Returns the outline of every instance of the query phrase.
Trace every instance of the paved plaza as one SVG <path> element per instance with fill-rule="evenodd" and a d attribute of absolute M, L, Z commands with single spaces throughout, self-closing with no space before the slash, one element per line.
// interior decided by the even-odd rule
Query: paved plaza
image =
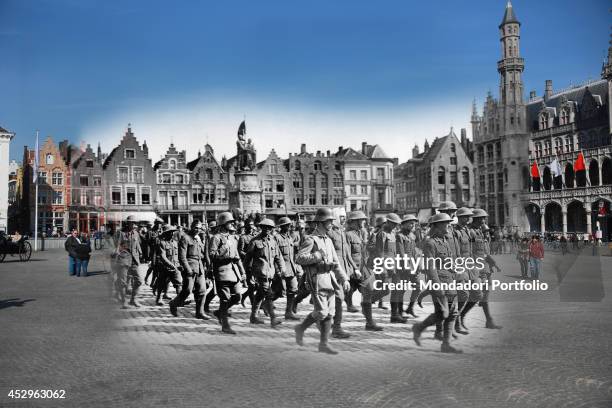
<path fill-rule="evenodd" d="M 108 280 L 104 255 L 93 253 L 89 278 L 68 277 L 65 252 L 56 250 L 36 253 L 30 263 L 15 262 L 9 257 L 0 266 L 0 407 L 44 406 L 133 407 L 458 407 L 612 407 L 612 301 L 612 257 L 593 257 L 589 249 L 563 256 L 546 254 L 543 280 L 550 285 L 547 292 L 494 292 L 491 308 L 502 331 L 484 329 L 484 317 L 479 307 L 473 310 L 467 323 L 472 332 L 454 342 L 466 353 L 461 355 L 442 355 L 430 329 L 425 333 L 422 347 L 415 346 L 409 330 L 414 319 L 406 325 L 388 323 L 388 312 L 375 308 L 375 317 L 385 326 L 382 333 L 364 332 L 362 315 L 345 313 L 345 328 L 353 335 L 347 340 L 332 340 L 331 345 L 341 353 L 335 357 L 317 353 L 318 333 L 314 327 L 307 331 L 304 348 L 296 346 L 291 322 L 274 329 L 248 324 L 249 309 L 234 307 L 232 321 L 236 336 L 222 334 L 216 321 L 194 320 L 192 304 L 180 310 L 179 319 L 171 316 L 167 307 L 156 307 L 148 286 L 141 293 L 142 309 L 122 310 L 109 301 Z M 10 389 L 65 389 L 67 398 L 61 400 L 8 399 Z M 495 277 L 508 283 L 520 278 L 519 266 L 512 254 L 497 256 L 503 271 Z M 432 310 L 430 303 L 418 310 L 420 321 Z M 300 316 L 311 310 L 307 302 L 301 305 Z M 276 308 L 285 308 L 281 299 Z"/>

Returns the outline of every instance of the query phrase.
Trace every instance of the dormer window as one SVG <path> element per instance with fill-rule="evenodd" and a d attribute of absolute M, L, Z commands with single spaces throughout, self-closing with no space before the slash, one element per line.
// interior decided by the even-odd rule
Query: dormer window
<path fill-rule="evenodd" d="M 91 168 L 93 168 L 94 164 L 93 160 L 87 160 L 86 163 L 86 167 Z"/>
<path fill-rule="evenodd" d="M 560 125 L 565 125 L 570 123 L 570 112 L 568 108 L 563 108 L 560 113 L 559 122 Z"/>
<path fill-rule="evenodd" d="M 173 170 L 176 169 L 176 161 L 172 159 L 173 160 L 169 160 L 169 169 Z"/>
<path fill-rule="evenodd" d="M 539 126 L 539 130 L 543 130 L 548 128 L 548 124 L 549 117 L 547 113 L 545 112 L 544 112 L 540 114 Z"/>
<path fill-rule="evenodd" d="M 135 157 L 135 150 L 133 149 L 125 149 L 124 154 L 124 158 L 129 159 L 134 159 Z"/>
<path fill-rule="evenodd" d="M 47 165 L 51 165 L 54 164 L 54 156 L 51 154 L 47 154 L 46 157 L 46 163 Z"/>

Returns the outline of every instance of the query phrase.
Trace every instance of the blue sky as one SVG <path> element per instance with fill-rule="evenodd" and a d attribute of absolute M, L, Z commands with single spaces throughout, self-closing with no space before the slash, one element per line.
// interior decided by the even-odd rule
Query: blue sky
<path fill-rule="evenodd" d="M 259 161 L 274 147 L 282 155 L 299 150 L 299 143 L 306 142 L 311 150 L 334 150 L 340 145 L 358 147 L 362 140 L 380 144 L 389 154 L 407 160 L 412 145 L 468 125 L 472 97 L 481 105 L 488 89 L 497 94 L 498 75 L 495 67 L 500 55 L 497 27 L 503 15 L 506 1 L 316 1 L 300 2 L 278 1 L 178 1 L 0 0 L 0 88 L 0 125 L 17 133 L 11 149 L 11 158 L 21 160 L 24 144 L 32 145 L 37 127 L 43 136 L 101 145 L 108 152 L 118 141 L 130 121 L 138 139 L 148 141 L 155 161 L 172 140 L 192 158 L 208 139 L 218 154 L 233 154 L 236 128 L 246 114 L 248 131 L 258 147 Z M 610 3 L 597 0 L 578 2 L 574 0 L 538 1 L 517 0 L 512 3 L 522 25 L 521 52 L 527 63 L 524 75 L 526 95 L 531 88 L 542 94 L 545 79 L 552 79 L 556 89 L 599 76 L 602 60 L 608 50 Z"/>

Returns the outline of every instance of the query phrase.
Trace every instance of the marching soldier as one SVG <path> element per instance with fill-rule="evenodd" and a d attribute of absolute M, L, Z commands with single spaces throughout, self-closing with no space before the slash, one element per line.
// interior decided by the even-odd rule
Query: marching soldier
<path fill-rule="evenodd" d="M 292 313 L 296 315 L 298 305 L 307 297 L 310 295 L 310 289 L 308 286 L 308 281 L 304 272 L 298 282 L 298 291 L 295 297 L 292 307 Z M 299 252 L 299 248 L 309 235 L 313 233 L 316 228 L 315 215 L 307 215 L 304 222 L 305 226 L 300 235 L 300 240 L 297 245 Z"/>
<path fill-rule="evenodd" d="M 241 295 L 241 304 L 244 308 L 246 298 L 249 298 L 251 306 L 253 306 L 254 300 L 255 286 L 251 272 L 251 265 L 245 261 L 247 250 L 252 239 L 258 235 L 258 233 L 256 229 L 252 218 L 248 218 L 245 223 L 244 233 L 239 237 L 238 246 L 238 250 L 242 260 L 246 273 L 247 290 Z"/>
<path fill-rule="evenodd" d="M 210 314 L 210 304 L 217 294 L 216 289 L 214 283 L 214 274 L 212 274 L 212 267 L 208 274 L 209 276 L 210 284 L 207 286 L 211 288 L 208 292 L 205 298 L 204 305 L 204 309 L 205 313 Z M 208 228 L 206 232 L 206 239 L 208 244 L 207 248 L 210 248 L 212 244 L 212 240 L 214 236 L 217 232 L 217 222 L 214 220 L 208 223 Z M 210 258 L 210 250 L 209 253 L 209 260 L 212 261 Z"/>
<path fill-rule="evenodd" d="M 328 342 L 331 326 L 331 322 L 334 315 L 336 302 L 334 297 L 342 295 L 343 290 L 348 290 L 349 284 L 346 274 L 340 269 L 339 262 L 332 240 L 327 235 L 331 229 L 334 216 L 329 208 L 320 208 L 317 212 L 315 219 L 317 226 L 315 231 L 311 235 L 306 236 L 300 247 L 297 257 L 296 262 L 303 266 L 305 275 L 308 280 L 314 307 L 313 312 L 309 313 L 302 323 L 295 326 L 296 344 L 303 346 L 303 338 L 305 330 L 315 322 L 320 322 L 320 336 L 319 351 L 329 354 L 337 354 L 337 352 L 329 347 Z M 343 285 L 341 286 L 336 279 L 336 274 L 343 276 Z"/>
<path fill-rule="evenodd" d="M 295 262 L 296 246 L 296 239 L 292 232 L 292 221 L 287 217 L 282 217 L 279 221 L 280 232 L 276 236 L 276 240 L 285 265 L 285 271 L 281 276 L 282 290 L 285 294 L 287 302 L 286 301 L 285 320 L 300 320 L 292 311 L 295 296 L 298 290 L 298 283 L 303 273 L 302 267 Z M 281 293 L 276 293 L 275 298 L 279 297 Z"/>
<path fill-rule="evenodd" d="M 257 317 L 257 313 L 265 299 L 265 307 L 270 318 L 270 325 L 274 328 L 283 322 L 276 318 L 273 303 L 274 299 L 273 286 L 273 281 L 278 279 L 285 274 L 285 264 L 277 242 L 273 234 L 275 223 L 269 219 L 263 219 L 259 224 L 261 231 L 256 237 L 252 239 L 247 250 L 245 258 L 245 263 L 251 265 L 251 272 L 253 277 L 257 283 L 250 319 L 251 324 L 263 324 L 263 321 Z"/>
<path fill-rule="evenodd" d="M 490 254 L 489 244 L 484 235 L 482 228 L 488 215 L 483 209 L 474 209 L 472 216 L 472 224 L 469 226 L 473 233 L 472 242 L 472 256 L 475 258 L 482 257 L 485 261 L 484 268 L 479 271 L 479 275 L 481 282 L 488 282 L 490 288 L 492 283 L 491 276 L 495 270 L 500 271 L 500 269 Z M 482 298 L 480 304 L 483 310 L 486 319 L 486 323 L 485 327 L 489 329 L 501 329 L 502 327 L 495 324 L 490 313 L 488 302 L 489 292 L 489 288 L 483 288 Z M 461 318 L 463 326 L 465 326 L 465 317 L 470 310 L 474 307 L 477 301 L 469 301 L 464 307 Z"/>
<path fill-rule="evenodd" d="M 217 294 L 220 299 L 220 309 L 212 313 L 218 318 L 224 333 L 231 334 L 237 334 L 230 326 L 228 319 L 228 314 L 231 307 L 239 302 L 242 284 L 246 278 L 243 266 L 238 251 L 238 241 L 235 232 L 234 218 L 230 212 L 224 212 L 218 215 L 218 225 L 219 232 L 213 236 L 209 252 L 213 267 L 213 272 Z"/>
<path fill-rule="evenodd" d="M 148 231 L 147 236 L 147 243 L 149 246 L 150 264 L 149 268 L 145 277 L 145 284 L 147 284 L 148 277 L 152 274 L 151 283 L 150 287 L 155 288 L 155 283 L 158 276 L 158 273 L 156 269 L 156 251 L 158 236 L 162 232 L 163 222 L 162 218 L 156 217 L 152 229 Z"/>
<path fill-rule="evenodd" d="M 400 256 L 406 256 L 410 258 L 416 258 L 420 255 L 420 251 L 416 246 L 416 240 L 413 232 L 417 219 L 414 215 L 406 215 L 402 220 L 400 227 L 402 229 L 397 234 L 397 251 Z M 407 319 L 403 315 L 403 306 L 404 290 L 394 290 L 391 294 L 392 301 L 391 306 L 392 313 L 391 318 L 391 323 L 406 323 Z M 418 285 L 418 271 L 400 271 L 394 275 L 394 282 L 399 282 L 406 280 Z M 407 312 L 415 317 L 413 309 L 416 289 L 411 292 L 411 300 Z M 395 317 L 393 312 L 395 310 Z"/>
<path fill-rule="evenodd" d="M 473 213 L 469 208 L 463 207 L 456 211 L 458 222 L 454 227 L 454 231 L 459 247 L 459 257 L 466 258 L 472 258 L 472 243 L 475 238 L 473 231 L 468 227 Z M 468 301 L 478 302 L 482 296 L 481 290 L 470 290 L 464 291 L 458 291 L 458 315 L 455 324 L 455 332 L 462 334 L 469 334 L 468 330 L 463 324 L 463 311 Z M 475 269 L 469 269 L 462 273 L 457 275 L 457 281 L 476 283 L 480 283 L 479 272 Z"/>
<path fill-rule="evenodd" d="M 182 289 L 178 295 L 171 301 L 169 305 L 171 313 L 176 317 L 177 315 L 177 308 L 182 305 L 192 291 L 195 299 L 195 318 L 209 321 L 210 317 L 203 311 L 203 300 L 206 294 L 206 268 L 208 264 L 206 243 L 202 241 L 199 235 L 203 228 L 202 222 L 198 220 L 193 220 L 189 233 L 183 233 L 180 238 L 178 246 L 178 255 L 180 264 L 183 269 L 183 282 Z"/>
<path fill-rule="evenodd" d="M 119 233 L 119 242 L 124 241 L 126 242 L 126 249 L 131 255 L 131 264 L 127 273 L 127 279 L 131 281 L 132 285 L 131 298 L 129 304 L 135 307 L 140 307 L 140 304 L 137 302 L 136 297 L 139 293 L 139 289 L 143 282 L 143 277 L 141 277 L 139 269 L 140 269 L 142 253 L 140 235 L 138 231 L 138 227 L 133 216 L 128 216 L 125 223 L 124 230 Z M 127 289 L 127 283 L 126 281 L 125 289 Z"/>
<path fill-rule="evenodd" d="M 368 285 L 372 285 L 373 275 L 365 265 L 367 257 L 366 243 L 363 232 L 364 225 L 367 218 L 362 211 L 355 211 L 348 214 L 348 228 L 346 233 L 346 237 L 350 248 L 351 256 L 352 260 L 356 267 L 352 285 L 356 285 L 362 294 L 362 312 L 366 320 L 365 329 L 369 331 L 379 331 L 383 328 L 378 326 L 373 319 L 372 314 L 372 304 L 365 301 L 364 293 Z"/>
<path fill-rule="evenodd" d="M 166 289 L 169 281 L 173 285 L 176 291 L 177 298 L 181 291 L 183 280 L 180 272 L 178 268 L 178 243 L 172 238 L 177 229 L 169 225 L 164 225 L 162 232 L 158 237 L 157 244 L 155 251 L 156 257 L 156 265 L 158 272 L 158 276 L 156 280 L 156 305 L 164 305 L 160 298 L 162 294 Z"/>
<path fill-rule="evenodd" d="M 453 256 L 453 251 L 450 243 L 446 238 L 448 227 L 452 220 L 448 214 L 442 213 L 438 213 L 430 218 L 430 225 L 429 238 L 425 241 L 424 248 L 424 254 L 425 258 L 442 259 L 441 265 L 427 265 L 427 278 L 435 283 L 451 283 L 454 278 L 454 274 L 452 270 L 448 270 L 437 267 L 445 265 L 444 259 Z M 457 311 L 456 291 L 450 290 L 433 290 L 432 297 L 435 311 L 426 318 L 423 322 L 415 324 L 412 329 L 415 343 L 420 346 L 420 340 L 421 334 L 426 328 L 439 322 L 443 322 L 443 337 L 441 351 L 445 353 L 462 353 L 462 351 L 451 346 L 450 339 L 452 332 L 452 328 Z"/>
<path fill-rule="evenodd" d="M 394 213 L 390 213 L 386 216 L 386 220 L 381 229 L 376 235 L 375 240 L 375 256 L 383 259 L 390 258 L 395 259 L 397 254 L 397 238 L 395 230 L 401 223 L 400 217 Z M 378 275 L 383 279 L 387 279 L 395 282 L 399 279 L 398 272 L 395 267 L 386 270 L 386 275 Z M 397 318 L 399 312 L 397 311 L 396 298 L 391 298 L 391 322 L 406 322 Z M 380 300 L 390 292 L 387 290 L 383 290 L 377 296 Z"/>

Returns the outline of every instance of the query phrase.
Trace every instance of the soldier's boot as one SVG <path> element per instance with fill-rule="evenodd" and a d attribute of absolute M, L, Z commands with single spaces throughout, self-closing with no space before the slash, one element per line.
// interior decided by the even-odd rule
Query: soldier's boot
<path fill-rule="evenodd" d="M 265 322 L 261 319 L 257 317 L 258 312 L 261 306 L 263 299 L 257 296 L 257 293 L 254 298 L 254 300 L 251 304 L 251 308 L 250 323 L 253 324 L 264 324 Z"/>
<path fill-rule="evenodd" d="M 372 313 L 372 305 L 371 303 L 367 303 L 363 302 L 365 303 L 361 303 L 362 311 L 364 316 L 366 320 L 365 330 L 368 331 L 382 331 L 383 329 L 382 327 L 377 325 L 373 318 Z"/>
<path fill-rule="evenodd" d="M 417 346 L 421 346 L 420 338 L 424 328 L 421 323 L 416 322 L 412 327 L 413 339 Z"/>
<path fill-rule="evenodd" d="M 132 290 L 131 297 L 129 304 L 137 308 L 141 307 L 140 306 L 139 302 L 136 299 L 137 296 L 139 292 L 139 288 L 138 286 L 134 286 Z"/>
<path fill-rule="evenodd" d="M 467 304 L 467 302 L 459 302 L 458 307 L 458 314 L 455 320 L 454 326 L 454 330 L 455 332 L 460 334 L 465 335 L 469 334 L 469 332 L 463 328 L 461 323 L 462 319 L 462 313 Z"/>
<path fill-rule="evenodd" d="M 405 311 L 406 314 L 416 318 L 417 316 L 414 311 L 414 305 L 415 301 L 411 300 L 406 310 Z"/>
<path fill-rule="evenodd" d="M 272 300 L 268 301 L 268 310 L 270 317 L 270 324 L 273 329 L 284 322 L 276 317 L 274 305 L 272 301 L 270 301 Z"/>
<path fill-rule="evenodd" d="M 397 302 L 397 308 L 398 314 L 402 321 L 402 323 L 406 323 L 408 320 L 408 318 L 404 316 L 403 303 L 404 302 L 401 301 Z"/>
<path fill-rule="evenodd" d="M 330 330 L 332 322 L 330 316 L 328 316 L 321 321 L 320 336 L 319 351 L 327 354 L 334 355 L 338 354 L 338 352 L 329 347 L 328 343 Z"/>
<path fill-rule="evenodd" d="M 486 321 L 486 326 L 484 326 L 488 329 L 502 329 L 502 326 L 496 325 L 493 320 L 493 319 L 490 313 L 489 306 L 488 302 L 481 302 L 481 305 L 483 309 L 483 311 L 485 315 Z"/>
<path fill-rule="evenodd" d="M 316 322 L 316 320 L 312 315 L 312 313 L 309 313 L 306 317 L 301 323 L 296 325 L 294 328 L 296 338 L 296 342 L 299 346 L 303 346 L 303 338 L 305 330 L 309 327 Z"/>
<path fill-rule="evenodd" d="M 156 305 L 161 306 L 165 305 L 164 304 L 161 299 L 161 291 L 157 291 L 156 294 L 156 302 L 155 300 Z"/>
<path fill-rule="evenodd" d="M 463 329 L 467 331 L 469 330 L 465 323 L 466 319 L 465 319 L 467 314 L 476 304 L 476 302 L 470 301 L 468 301 L 461 312 L 459 318 L 460 316 L 460 323 Z"/>
<path fill-rule="evenodd" d="M 204 312 L 210 314 L 210 304 L 214 298 L 215 297 L 215 293 L 214 290 L 210 290 L 207 294 L 205 298 L 204 305 Z"/>
<path fill-rule="evenodd" d="M 335 309 L 335 314 L 333 318 L 332 337 L 340 339 L 346 339 L 350 337 L 350 334 L 344 331 L 341 326 L 343 314 L 342 307 L 342 300 L 336 296 L 335 304 L 336 308 Z"/>
<path fill-rule="evenodd" d="M 123 309 L 127 309 L 129 308 L 127 298 L 124 291 L 122 290 L 121 289 L 118 293 L 120 304 L 121 302 L 121 308 Z"/>
<path fill-rule="evenodd" d="M 308 298 L 309 292 L 307 291 L 299 291 L 297 295 L 295 296 L 294 301 L 292 307 L 292 311 L 294 314 L 297 313 L 297 308 L 300 302 L 301 303 L 307 296 Z"/>
<path fill-rule="evenodd" d="M 422 307 L 423 309 L 422 303 L 423 299 L 430 294 L 430 291 L 428 290 L 424 290 L 426 291 L 421 291 L 418 295 L 416 301 L 417 299 L 417 303 L 421 309 Z"/>
<path fill-rule="evenodd" d="M 443 323 L 441 322 L 437 322 L 436 325 L 436 329 L 434 335 L 434 339 L 441 341 L 443 341 Z"/>
<path fill-rule="evenodd" d="M 385 306 L 382 299 L 381 298 L 378 302 L 378 307 L 379 309 L 388 310 L 389 308 Z"/>
<path fill-rule="evenodd" d="M 295 315 L 292 311 L 292 307 L 294 303 L 295 295 L 291 294 L 287 294 L 287 301 L 285 311 L 285 315 L 284 315 L 286 320 L 299 320 L 299 317 Z"/>
<path fill-rule="evenodd" d="M 459 354 L 463 353 L 463 351 L 454 347 L 450 345 L 450 339 L 452 332 L 452 328 L 454 323 L 454 319 L 444 319 L 443 328 L 444 326 L 443 333 L 443 338 L 441 348 L 441 352 L 446 353 L 454 353 Z"/>
<path fill-rule="evenodd" d="M 390 322 L 393 323 L 406 323 L 407 319 L 401 317 L 400 312 L 401 311 L 400 307 L 401 307 L 399 303 L 397 302 L 392 302 L 390 303 L 391 307 L 391 311 Z"/>
<path fill-rule="evenodd" d="M 167 292 L 170 285 L 170 282 L 167 282 L 163 289 L 163 299 L 167 300 L 171 300 L 172 298 L 167 295 Z M 177 296 L 180 292 L 180 287 L 179 290 L 176 292 Z"/>
<path fill-rule="evenodd" d="M 180 300 L 180 295 L 182 287 L 181 285 L 174 285 L 175 289 L 177 290 L 177 294 L 176 297 L 171 300 L 168 305 L 169 305 L 170 312 L 174 317 L 178 317 L 178 306 L 182 306 L 182 302 Z"/>
<path fill-rule="evenodd" d="M 352 288 L 346 293 L 345 300 L 347 307 L 347 312 L 352 313 L 356 313 L 360 311 L 353 305 L 353 297 L 354 291 Z"/>
<path fill-rule="evenodd" d="M 268 303 L 267 299 L 264 299 L 262 305 L 261 304 L 261 309 L 266 317 L 269 317 L 269 315 Z"/>
<path fill-rule="evenodd" d="M 227 314 L 226 314 L 221 318 L 222 330 L 223 333 L 235 335 L 236 333 L 231 327 L 229 323 Z"/>
<path fill-rule="evenodd" d="M 203 305 L 204 296 L 202 295 L 198 295 L 197 297 L 196 295 L 196 300 L 195 311 L 196 309 L 195 317 L 196 319 L 209 320 L 212 318 L 209 315 L 204 312 Z"/>

